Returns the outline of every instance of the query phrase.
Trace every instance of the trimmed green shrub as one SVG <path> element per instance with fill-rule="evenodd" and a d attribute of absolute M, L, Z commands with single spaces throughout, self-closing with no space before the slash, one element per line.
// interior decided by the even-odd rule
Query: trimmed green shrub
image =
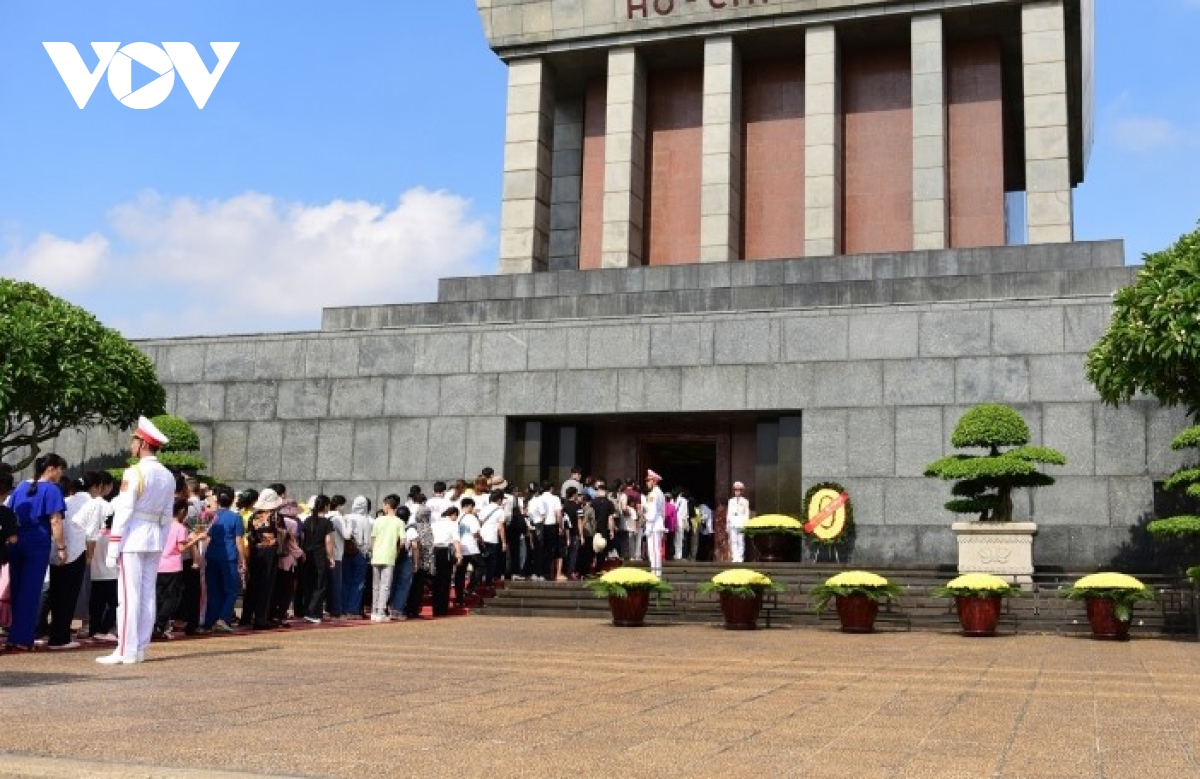
<path fill-rule="evenodd" d="M 1065 465 L 1065 455 L 1051 448 L 1027 445 L 1030 437 L 1028 426 L 1015 410 L 1000 404 L 982 404 L 968 411 L 956 425 L 951 441 L 955 448 L 983 448 L 989 452 L 984 455 L 959 454 L 942 458 L 930 464 L 924 471 L 924 476 L 955 481 L 951 491 L 954 498 L 944 505 L 947 510 L 961 514 L 978 514 L 979 521 L 1010 521 L 1012 517 L 1012 494 L 1014 490 L 1054 485 L 1054 479 L 1038 470 L 1037 464 Z M 1014 447 L 1005 451 L 1000 447 Z"/>

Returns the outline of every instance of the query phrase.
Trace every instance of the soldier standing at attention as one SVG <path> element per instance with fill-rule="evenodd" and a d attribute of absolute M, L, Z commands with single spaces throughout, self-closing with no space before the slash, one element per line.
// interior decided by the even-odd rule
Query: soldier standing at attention
<path fill-rule="evenodd" d="M 156 459 L 157 452 L 169 439 L 145 417 L 140 417 L 130 445 L 130 454 L 139 461 L 124 472 L 118 497 L 113 501 L 114 515 L 108 552 L 108 565 L 118 567 L 119 602 L 117 620 L 119 635 L 117 646 L 113 653 L 96 659 L 99 664 L 130 664 L 143 661 L 151 637 L 156 611 L 155 590 L 158 565 L 167 529 L 172 520 L 176 478 Z"/>
<path fill-rule="evenodd" d="M 731 561 L 739 564 L 744 561 L 744 552 L 745 538 L 743 529 L 751 514 L 749 502 L 744 496 L 744 484 L 739 481 L 733 484 L 734 497 L 729 498 L 726 515 L 726 521 L 728 530 Z"/>

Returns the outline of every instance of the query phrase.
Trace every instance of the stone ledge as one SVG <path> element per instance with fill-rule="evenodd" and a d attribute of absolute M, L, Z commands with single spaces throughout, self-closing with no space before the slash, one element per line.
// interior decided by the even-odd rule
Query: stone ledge
<path fill-rule="evenodd" d="M 1134 281 L 1137 267 L 1113 267 L 1058 271 L 1036 271 L 959 276 L 886 278 L 871 280 L 765 284 L 704 289 L 688 288 L 597 294 L 563 294 L 541 297 L 324 309 L 322 330 L 328 332 L 402 327 L 589 319 L 617 317 L 931 303 L 960 301 L 1029 300 L 1106 296 Z"/>
<path fill-rule="evenodd" d="M 1118 240 L 1040 245 L 937 250 L 834 256 L 825 257 L 589 270 L 576 270 L 439 279 L 438 302 L 492 301 L 505 299 L 689 289 L 705 289 L 824 282 L 933 277 L 1124 267 L 1124 243 Z"/>

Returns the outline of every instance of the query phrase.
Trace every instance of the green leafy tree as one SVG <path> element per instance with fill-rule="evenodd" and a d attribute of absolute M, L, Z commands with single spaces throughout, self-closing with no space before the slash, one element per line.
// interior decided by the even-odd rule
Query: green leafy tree
<path fill-rule="evenodd" d="M 1047 486 L 1054 484 L 1053 478 L 1038 471 L 1037 464 L 1065 465 L 1065 455 L 1053 449 L 1028 445 L 1030 434 L 1027 424 L 1012 408 L 998 404 L 982 404 L 971 409 L 960 419 L 953 432 L 951 443 L 956 448 L 983 448 L 989 450 L 986 455 L 959 454 L 942 458 L 927 466 L 924 476 L 956 481 L 951 490 L 955 498 L 944 505 L 948 511 L 964 514 L 978 514 L 981 521 L 1010 521 L 1012 517 L 1012 492 L 1017 489 Z M 1015 447 L 1006 450 L 1000 447 Z"/>
<path fill-rule="evenodd" d="M 13 465 L 23 469 L 39 454 L 42 445 L 65 431 L 100 425 L 128 428 L 140 414 L 152 415 L 164 411 L 165 397 L 152 362 L 118 332 L 102 325 L 93 315 L 29 283 L 0 278 L 0 408 L 0 457 L 21 451 Z"/>
<path fill-rule="evenodd" d="M 1145 263 L 1135 283 L 1118 291 L 1114 299 L 1115 310 L 1107 332 L 1087 355 L 1086 375 L 1105 402 L 1115 405 L 1128 401 L 1137 393 L 1150 394 L 1166 406 L 1183 405 L 1193 417 L 1200 416 L 1200 231 L 1200 227 L 1165 250 L 1145 256 Z"/>

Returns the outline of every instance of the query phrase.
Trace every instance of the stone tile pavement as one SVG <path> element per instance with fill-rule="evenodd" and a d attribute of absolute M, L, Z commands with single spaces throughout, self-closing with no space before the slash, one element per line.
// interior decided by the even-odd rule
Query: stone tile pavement
<path fill-rule="evenodd" d="M 1113 645 L 1076 638 L 1031 635 L 980 640 L 933 632 L 850 636 L 824 630 L 779 630 L 739 633 L 699 624 L 619 630 L 599 621 L 471 617 L 459 619 L 152 645 L 151 661 L 136 666 L 100 667 L 89 652 L 0 657 L 0 776 L 57 777 L 233 776 L 242 773 L 313 776 L 528 777 L 578 776 L 689 777 L 789 776 L 870 779 L 1017 777 L 1032 779 L 1200 777 L 1200 645 L 1155 639 Z"/>

